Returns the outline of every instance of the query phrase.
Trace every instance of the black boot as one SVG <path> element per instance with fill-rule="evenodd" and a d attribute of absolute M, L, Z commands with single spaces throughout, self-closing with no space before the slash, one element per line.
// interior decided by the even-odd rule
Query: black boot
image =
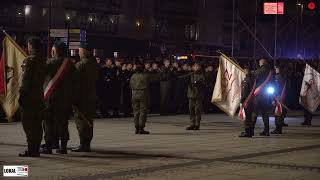
<path fill-rule="evenodd" d="M 52 145 L 52 149 L 60 149 L 59 142 L 58 138 L 57 141 L 56 139 Z"/>
<path fill-rule="evenodd" d="M 306 126 L 311 126 L 311 122 L 307 121 L 303 121 L 305 122 L 301 123 L 301 125 Z"/>
<path fill-rule="evenodd" d="M 80 146 L 76 148 L 72 149 L 72 152 L 91 152 L 90 143 L 84 143 L 80 144 Z"/>
<path fill-rule="evenodd" d="M 19 154 L 20 157 L 40 157 L 39 149 L 39 147 L 37 151 L 35 147 L 36 146 L 30 145 L 28 145 L 28 150 L 24 152 Z"/>
<path fill-rule="evenodd" d="M 41 154 L 52 154 L 52 148 L 50 147 L 45 147 L 46 148 L 42 148 L 40 151 Z"/>
<path fill-rule="evenodd" d="M 139 134 L 139 126 L 135 126 L 135 134 Z"/>
<path fill-rule="evenodd" d="M 150 134 L 150 132 L 144 130 L 144 128 L 140 128 L 139 133 L 140 134 Z"/>
<path fill-rule="evenodd" d="M 275 130 L 270 133 L 272 134 L 282 134 L 282 129 L 280 128 L 276 128 Z"/>
<path fill-rule="evenodd" d="M 61 140 L 61 144 L 59 149 L 56 150 L 56 153 L 59 154 L 68 154 L 67 149 L 67 140 Z"/>
<path fill-rule="evenodd" d="M 200 126 L 196 126 L 195 125 L 194 130 L 200 130 Z"/>
<path fill-rule="evenodd" d="M 246 137 L 251 138 L 253 136 L 250 129 L 245 129 L 245 132 L 243 132 L 239 135 L 240 139 L 242 137 Z"/>
<path fill-rule="evenodd" d="M 46 142 L 45 146 L 44 147 L 40 149 L 40 153 L 43 154 L 52 154 L 52 143 L 50 142 Z"/>
<path fill-rule="evenodd" d="M 262 136 L 270 136 L 269 131 L 268 130 L 265 130 L 259 134 Z"/>
<path fill-rule="evenodd" d="M 194 130 L 195 128 L 195 126 L 194 125 L 190 125 L 190 126 L 185 129 L 188 130 Z"/>

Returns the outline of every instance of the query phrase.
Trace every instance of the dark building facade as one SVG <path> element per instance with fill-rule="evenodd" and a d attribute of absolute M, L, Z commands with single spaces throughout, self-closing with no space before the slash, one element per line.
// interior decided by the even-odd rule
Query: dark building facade
<path fill-rule="evenodd" d="M 86 30 L 87 40 L 92 47 L 105 50 L 103 56 L 113 56 L 113 52 L 117 52 L 121 56 L 159 56 L 177 53 L 184 54 L 196 54 L 215 55 L 218 49 L 231 55 L 233 49 L 234 56 L 251 58 L 260 57 L 268 57 L 268 52 L 273 55 L 275 48 L 279 57 L 293 57 L 298 54 L 316 54 L 319 50 L 319 26 L 315 23 L 318 16 L 299 15 L 301 11 L 294 1 L 285 1 L 285 15 L 278 16 L 277 37 L 277 49 L 275 45 L 275 16 L 266 16 L 262 14 L 264 0 L 237 0 L 233 9 L 233 0 L 101 0 L 35 0 L 31 1 L 25 0 L 4 0 L 0 6 L 0 26 L 15 36 L 18 41 L 22 42 L 31 34 L 39 35 L 46 43 L 48 39 L 48 28 L 56 29 L 77 28 Z M 254 32 L 264 48 L 255 40 L 252 34 Z"/>

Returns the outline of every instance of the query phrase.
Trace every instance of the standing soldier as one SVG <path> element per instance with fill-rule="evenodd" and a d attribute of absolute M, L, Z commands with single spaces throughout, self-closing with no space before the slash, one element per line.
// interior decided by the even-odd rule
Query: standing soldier
<path fill-rule="evenodd" d="M 75 69 L 74 65 L 71 60 L 67 58 L 67 47 L 65 43 L 57 41 L 53 46 L 52 50 L 54 57 L 47 62 L 47 76 L 45 80 L 44 86 L 45 90 L 44 94 L 46 109 L 44 123 L 45 136 L 46 146 L 42 149 L 41 153 L 48 154 L 52 154 L 53 143 L 54 144 L 56 140 L 56 135 L 58 138 L 58 147 L 61 148 L 57 150 L 57 153 L 63 154 L 67 154 L 67 143 L 69 139 L 68 124 L 68 120 L 72 112 L 72 105 L 74 101 L 74 97 L 73 95 L 76 90 L 75 87 Z M 59 145 L 59 139 L 61 142 L 60 146 Z"/>
<path fill-rule="evenodd" d="M 280 69 L 280 67 L 276 67 L 275 70 L 276 70 L 275 81 L 276 88 L 275 101 L 274 99 L 273 104 L 276 108 L 277 107 L 277 103 L 281 103 L 281 104 L 285 103 L 285 97 L 286 81 L 283 74 L 281 74 Z M 282 134 L 282 128 L 284 125 L 284 119 L 286 115 L 287 111 L 283 106 L 282 108 L 282 112 L 279 112 L 279 115 L 276 111 L 275 116 L 275 124 L 276 128 L 275 130 L 270 133 L 272 134 Z"/>
<path fill-rule="evenodd" d="M 194 72 L 190 75 L 188 76 L 188 80 L 189 82 L 187 95 L 189 99 L 189 103 L 190 121 L 191 125 L 185 129 L 188 130 L 200 130 L 200 126 L 202 107 L 203 93 L 205 85 L 205 78 L 202 69 L 201 65 L 199 63 L 195 63 L 194 66 Z"/>
<path fill-rule="evenodd" d="M 249 67 L 247 67 L 243 70 L 245 70 L 245 79 L 242 81 L 241 86 L 241 94 L 240 105 L 240 109 L 243 108 L 245 102 L 249 97 L 251 91 L 252 91 L 254 84 L 254 78 L 253 78 L 251 73 Z M 244 121 L 243 126 L 245 131 L 240 134 L 239 137 L 252 137 L 254 134 L 254 130 L 253 126 L 254 126 L 252 119 L 252 115 L 253 107 L 252 102 L 251 104 L 247 104 L 247 107 L 244 107 L 245 115 L 246 119 Z"/>
<path fill-rule="evenodd" d="M 41 43 L 39 38 L 34 37 L 29 39 L 27 44 L 29 56 L 23 61 L 22 69 L 23 67 L 22 79 L 19 91 L 20 93 L 19 102 L 21 113 L 21 119 L 22 123 L 27 139 L 28 146 L 28 150 L 23 153 L 19 154 L 19 156 L 24 157 L 39 157 L 40 155 L 39 151 L 42 138 L 42 115 L 44 108 L 44 104 L 43 87 L 45 76 L 45 59 L 40 55 Z"/>
<path fill-rule="evenodd" d="M 96 81 L 98 77 L 98 71 L 99 67 L 95 60 L 89 56 L 88 48 L 86 44 L 81 44 L 79 50 L 80 61 L 75 65 L 77 70 L 77 74 L 79 78 L 78 82 L 79 92 L 78 97 L 76 101 L 76 106 L 75 106 L 77 113 L 76 124 L 78 131 L 80 139 L 80 146 L 72 151 L 77 152 L 91 152 L 91 141 L 93 137 L 93 119 L 92 119 L 95 114 L 96 106 Z"/>
<path fill-rule="evenodd" d="M 148 98 L 149 84 L 151 76 L 149 73 L 144 72 L 143 68 L 143 64 L 139 61 L 137 61 L 135 65 L 136 65 L 136 69 L 134 74 L 132 76 L 130 81 L 130 85 L 132 92 L 132 104 L 134 117 L 135 129 L 135 134 L 149 134 L 149 132 L 144 130 L 147 118 Z"/>
<path fill-rule="evenodd" d="M 256 79 L 256 84 L 258 91 L 255 93 L 257 94 L 254 100 L 254 105 L 253 120 L 254 124 L 255 124 L 258 115 L 261 114 L 262 116 L 263 121 L 264 125 L 264 130 L 259 134 L 262 136 L 269 136 L 269 117 L 267 112 L 268 110 L 268 98 L 265 94 L 266 85 L 272 80 L 272 75 L 270 67 L 266 59 L 261 59 L 260 58 L 259 63 L 260 68 L 254 73 L 254 75 Z"/>

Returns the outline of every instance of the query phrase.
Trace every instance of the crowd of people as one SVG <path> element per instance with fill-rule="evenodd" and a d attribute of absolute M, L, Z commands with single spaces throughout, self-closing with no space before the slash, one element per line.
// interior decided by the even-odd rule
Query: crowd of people
<path fill-rule="evenodd" d="M 149 87 L 150 91 L 148 102 L 148 108 L 150 113 L 165 115 L 174 114 L 188 114 L 188 106 L 187 89 L 188 83 L 183 79 L 179 79 L 179 76 L 182 76 L 192 72 L 193 66 L 192 61 L 191 63 L 172 61 L 169 59 L 164 59 L 163 62 L 145 61 L 141 60 L 144 62 L 143 68 L 145 72 L 154 75 L 159 75 L 159 80 L 150 83 Z M 113 117 L 132 116 L 131 99 L 130 79 L 136 69 L 135 61 L 127 62 L 121 59 L 117 59 L 113 60 L 109 58 L 102 60 L 99 58 L 95 58 L 100 65 L 99 78 L 97 82 L 98 108 L 98 116 L 104 118 Z M 214 63 L 202 64 L 206 79 L 205 97 L 203 101 L 204 111 L 207 113 L 215 111 L 216 109 L 211 103 L 211 97 L 215 83 L 218 64 L 218 60 Z"/>
<path fill-rule="evenodd" d="M 178 77 L 192 72 L 192 62 L 180 60 L 170 59 L 164 58 L 163 61 L 141 60 L 144 64 L 144 71 L 151 74 L 161 74 L 160 81 L 151 82 L 150 87 L 150 95 L 148 108 L 150 113 L 163 115 L 174 114 L 188 114 L 187 84 L 183 79 L 179 79 Z M 136 68 L 135 61 L 126 61 L 123 59 L 116 59 L 106 58 L 105 60 L 99 57 L 95 57 L 100 66 L 99 79 L 97 83 L 98 106 L 97 107 L 97 117 L 109 118 L 125 117 L 132 115 L 131 100 L 131 92 L 129 84 L 130 78 L 133 74 Z M 306 61 L 298 60 L 291 60 L 279 59 L 277 66 L 281 67 L 283 75 L 287 82 L 287 93 L 286 103 L 290 109 L 301 109 L 299 102 L 300 91 L 304 72 L 304 68 Z M 213 59 L 200 62 L 206 79 L 203 102 L 203 109 L 204 113 L 222 112 L 211 103 L 211 98 L 216 79 L 217 71 L 219 64 L 219 59 Z M 241 67 L 249 67 L 251 71 L 258 68 L 255 61 L 239 61 Z M 307 63 L 320 71 L 320 61 L 312 60 L 308 60 Z"/>

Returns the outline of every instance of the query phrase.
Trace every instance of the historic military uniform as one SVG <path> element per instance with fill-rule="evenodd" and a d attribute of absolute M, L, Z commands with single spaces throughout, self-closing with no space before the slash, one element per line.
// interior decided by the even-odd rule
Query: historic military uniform
<path fill-rule="evenodd" d="M 253 104 L 254 102 L 253 115 L 253 121 L 255 125 L 258 115 L 261 114 L 262 116 L 263 121 L 264 125 L 264 129 L 263 132 L 260 133 L 260 135 L 265 136 L 269 136 L 269 119 L 268 110 L 269 104 L 268 106 L 269 101 L 268 98 L 264 92 L 266 90 L 262 90 L 262 92 L 258 95 L 255 98 Z M 269 65 L 266 64 L 262 66 L 255 72 L 254 71 L 254 75 L 256 79 L 256 87 L 259 87 L 267 78 L 271 70 Z"/>
<path fill-rule="evenodd" d="M 46 146 L 42 152 L 47 154 L 51 154 L 52 145 L 54 144 L 57 137 L 61 141 L 61 145 L 59 150 L 57 150 L 57 153 L 67 154 L 67 143 L 69 139 L 68 122 L 72 112 L 72 106 L 74 102 L 75 98 L 74 93 L 79 89 L 76 89 L 76 71 L 74 65 L 70 60 L 63 57 L 59 57 L 51 59 L 47 62 L 47 76 L 44 85 L 45 90 L 58 72 L 60 68 L 65 68 L 65 72 L 61 79 L 57 81 L 57 85 L 50 96 L 46 99 L 46 109 L 45 113 L 44 126 L 45 134 L 44 138 L 46 142 Z"/>
<path fill-rule="evenodd" d="M 27 138 L 28 150 L 24 153 L 18 155 L 20 156 L 27 156 L 36 157 L 40 155 L 39 152 L 40 144 L 42 140 L 42 118 L 44 107 L 43 85 L 45 76 L 45 58 L 41 57 L 40 53 L 36 51 L 32 51 L 28 57 L 24 61 L 22 66 L 23 70 L 21 85 L 19 90 L 20 94 L 19 101 L 21 113 L 21 118 L 22 124 Z"/>
<path fill-rule="evenodd" d="M 252 137 L 254 134 L 254 126 L 252 118 L 253 104 L 251 103 L 244 109 L 245 111 L 246 119 L 245 119 L 243 124 L 244 130 L 245 131 L 241 133 L 239 137 Z M 241 86 L 241 97 L 240 101 L 241 105 L 244 105 L 245 102 L 253 88 L 254 83 L 254 79 L 251 74 L 247 74 L 244 80 L 242 81 Z"/>
<path fill-rule="evenodd" d="M 189 99 L 189 103 L 190 121 L 190 126 L 186 129 L 189 130 L 199 130 L 200 126 L 201 116 L 202 107 L 203 93 L 205 85 L 205 78 L 204 74 L 200 71 L 196 71 L 190 75 L 188 79 L 189 81 L 188 90 L 187 95 Z"/>
<path fill-rule="evenodd" d="M 98 77 L 98 73 L 99 67 L 95 60 L 89 57 L 85 57 L 75 64 L 77 70 L 78 82 L 78 88 L 79 88 L 75 107 L 77 113 L 76 124 L 78 131 L 80 139 L 80 144 L 79 148 L 72 150 L 78 152 L 90 152 L 91 150 L 90 146 L 93 135 L 93 118 L 95 114 L 96 106 L 96 81 Z"/>

